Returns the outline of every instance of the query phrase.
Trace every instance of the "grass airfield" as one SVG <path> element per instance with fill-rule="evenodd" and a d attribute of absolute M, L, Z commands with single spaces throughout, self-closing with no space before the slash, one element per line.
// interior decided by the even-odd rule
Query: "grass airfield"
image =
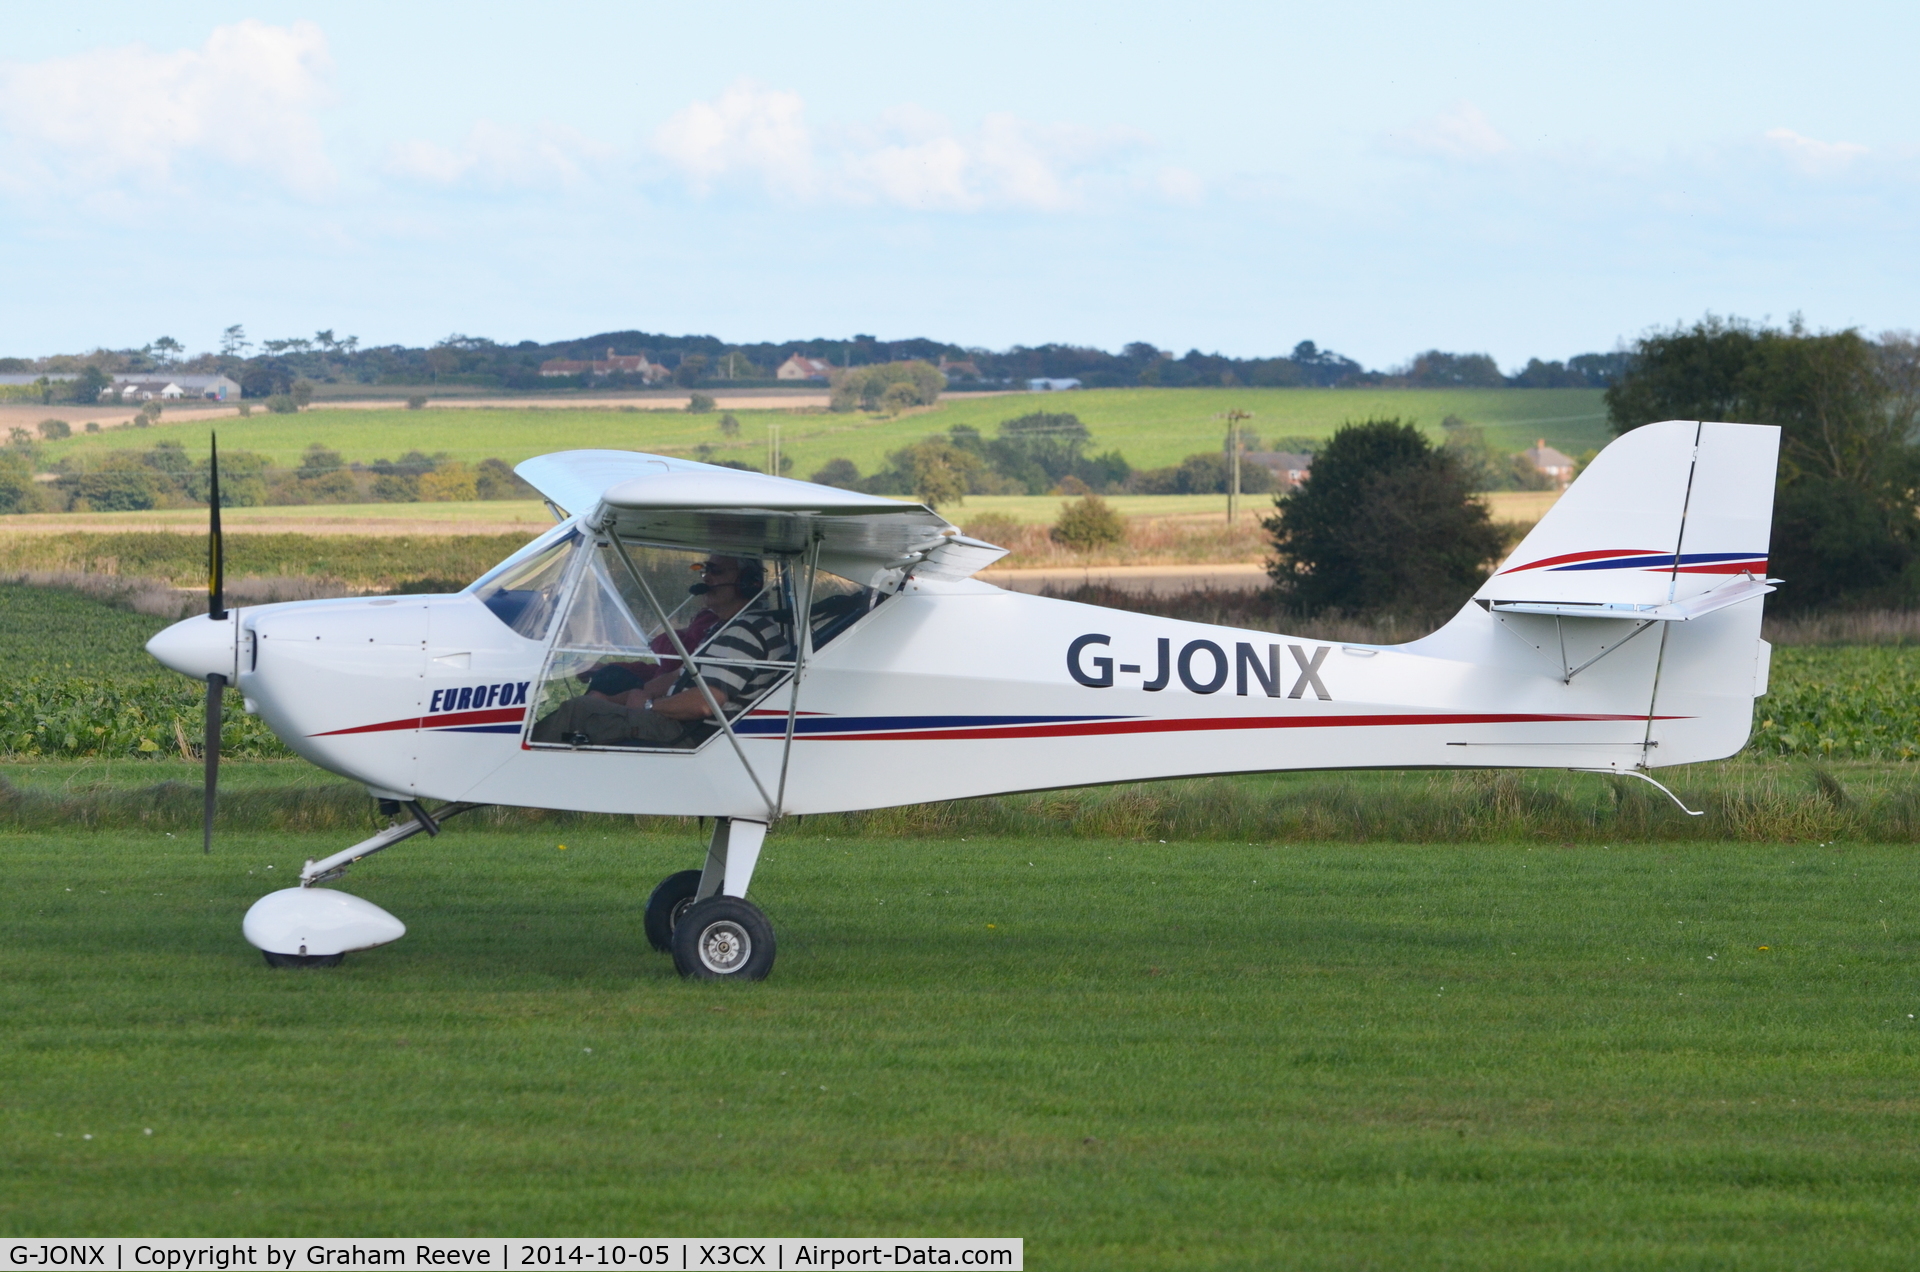
<path fill-rule="evenodd" d="M 403 917 L 409 936 L 329 972 L 270 972 L 238 936 L 246 905 L 346 839 L 342 832 L 230 831 L 203 857 L 195 834 L 154 829 L 9 831 L 4 840 L 12 901 L 0 1066 L 6 1169 L 0 1223 L 10 1233 L 331 1234 L 667 1231 L 1022 1235 L 1035 1267 L 1908 1267 L 1920 1225 L 1913 1070 L 1920 1049 L 1909 845 L 1720 843 L 1439 845 L 1179 842 L 1110 838 L 775 835 L 754 882 L 782 945 L 774 978 L 758 986 L 684 985 L 641 937 L 638 910 L 654 880 L 699 859 L 698 837 L 587 824 L 500 830 L 458 824 L 361 865 L 342 885 Z"/>

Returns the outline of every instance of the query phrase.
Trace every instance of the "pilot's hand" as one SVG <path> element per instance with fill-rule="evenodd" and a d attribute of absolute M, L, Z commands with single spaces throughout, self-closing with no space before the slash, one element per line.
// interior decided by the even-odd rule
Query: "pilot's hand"
<path fill-rule="evenodd" d="M 710 717 L 711 712 L 703 696 L 696 688 L 654 700 L 651 709 L 671 719 L 686 722 L 698 721 Z M 723 709 L 728 699 L 724 690 L 714 689 L 713 694 L 717 702 Z"/>

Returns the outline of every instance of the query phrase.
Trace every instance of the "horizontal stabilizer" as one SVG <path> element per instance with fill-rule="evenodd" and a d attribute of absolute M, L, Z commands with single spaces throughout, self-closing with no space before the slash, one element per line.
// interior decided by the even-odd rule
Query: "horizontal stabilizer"
<path fill-rule="evenodd" d="M 1621 602 L 1584 603 L 1576 602 L 1490 602 L 1488 608 L 1496 613 L 1521 613 L 1567 618 L 1641 621 L 1688 621 L 1773 592 L 1775 580 L 1742 576 L 1734 582 L 1685 600 L 1662 604 L 1636 604 Z"/>

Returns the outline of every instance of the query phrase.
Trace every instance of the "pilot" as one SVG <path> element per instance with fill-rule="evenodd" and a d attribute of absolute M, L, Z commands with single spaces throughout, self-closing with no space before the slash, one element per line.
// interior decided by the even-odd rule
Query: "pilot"
<path fill-rule="evenodd" d="M 532 741 L 591 745 L 671 745 L 696 741 L 718 724 L 690 670 L 661 674 L 643 684 L 623 666 L 596 673 L 586 694 L 568 700 L 534 725 Z M 761 563 L 716 554 L 701 566 L 706 610 L 712 613 L 717 631 L 696 661 L 719 709 L 731 719 L 773 682 L 781 669 L 757 664 L 791 661 L 791 640 L 778 618 L 763 608 L 747 608 L 765 585 Z"/>

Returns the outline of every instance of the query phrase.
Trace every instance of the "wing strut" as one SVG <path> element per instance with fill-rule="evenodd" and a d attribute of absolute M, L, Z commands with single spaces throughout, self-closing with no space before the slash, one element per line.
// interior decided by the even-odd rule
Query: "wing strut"
<path fill-rule="evenodd" d="M 803 595 L 795 599 L 795 665 L 793 669 L 774 816 L 776 820 L 784 813 L 784 799 L 796 722 L 798 695 L 806 658 L 811 645 L 811 611 L 813 590 L 820 548 L 820 536 L 816 530 L 803 557 Z"/>
<path fill-rule="evenodd" d="M 770 816 L 777 816 L 778 808 L 776 800 L 770 796 L 747 757 L 733 729 L 731 721 L 720 708 L 706 679 L 673 626 L 670 615 L 661 604 L 645 578 L 631 560 L 617 531 L 609 526 L 604 532 L 630 576 L 646 597 L 685 668 L 689 671 L 713 715 L 726 735 L 747 774 L 769 810 Z"/>

